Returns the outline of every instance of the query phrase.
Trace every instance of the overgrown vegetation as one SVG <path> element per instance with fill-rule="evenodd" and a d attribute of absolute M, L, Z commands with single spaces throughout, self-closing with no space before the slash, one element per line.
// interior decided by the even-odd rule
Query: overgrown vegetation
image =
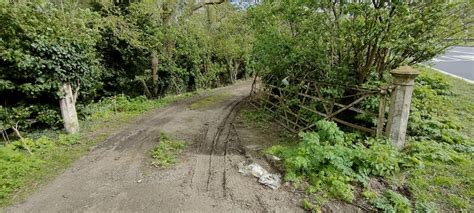
<path fill-rule="evenodd" d="M 182 152 L 186 145 L 186 142 L 181 140 L 176 139 L 164 133 L 160 134 L 159 144 L 153 149 L 151 154 L 153 159 L 154 160 L 150 163 L 154 166 L 159 167 L 168 167 L 176 163 L 177 161 L 178 155 Z"/>
<path fill-rule="evenodd" d="M 371 95 L 358 102 L 357 100 L 370 90 L 377 90 L 391 84 L 392 78 L 389 71 L 404 65 L 413 65 L 430 59 L 458 42 L 457 38 L 464 35 L 461 13 L 466 3 L 448 4 L 444 2 L 366 1 L 351 3 L 344 1 L 319 1 L 303 0 L 299 1 L 281 0 L 268 0 L 249 11 L 254 30 L 255 40 L 252 53 L 256 69 L 264 84 L 280 87 L 284 94 L 284 101 L 279 101 L 271 95 L 281 96 L 279 89 L 271 88 L 270 102 L 277 103 L 277 106 L 269 105 L 272 110 L 281 113 L 285 110 L 290 110 L 298 116 L 290 114 L 289 118 L 298 117 L 306 123 L 316 120 L 315 114 L 305 107 L 328 114 L 335 112 L 334 118 L 370 128 L 376 126 L 379 106 L 377 95 Z M 341 109 L 340 104 L 347 105 L 353 103 L 354 107 L 367 112 L 362 113 L 351 110 L 335 111 Z M 306 90 L 307 95 L 324 99 L 326 102 L 302 97 Z M 442 131 L 444 135 L 453 133 Z"/>
<path fill-rule="evenodd" d="M 423 69 L 422 75 L 417 79 L 408 130 L 409 144 L 402 150 L 395 149 L 383 138 L 374 138 L 358 133 L 344 132 L 334 123 L 322 120 L 314 113 L 306 114 L 300 110 L 301 97 L 285 94 L 286 106 L 308 121 L 314 121 L 317 128 L 314 132 L 301 132 L 299 141 L 290 146 L 274 146 L 267 151 L 281 157 L 286 170 L 285 179 L 303 187 L 313 196 L 304 203 L 310 209 L 318 208 L 326 201 L 334 198 L 355 203 L 363 202 L 370 204 L 369 208 L 390 212 L 427 211 L 435 208 L 439 211 L 472 210 L 472 169 L 467 166 L 473 164 L 472 157 L 473 146 L 472 137 L 472 116 L 472 88 L 464 83 L 449 84 L 445 78 Z M 430 59 L 456 43 L 458 38 L 465 36 L 466 16 L 471 14 L 464 9 L 472 7 L 465 3 L 390 1 L 369 1 L 353 3 L 347 2 L 274 0 L 264 2 L 250 11 L 256 39 L 251 53 L 263 83 L 284 87 L 288 91 L 302 86 L 300 78 L 327 84 L 317 90 L 317 96 L 332 101 L 344 99 L 346 105 L 356 100 L 358 96 L 350 87 L 377 88 L 390 84 L 392 80 L 389 71 L 403 65 L 413 65 Z M 341 120 L 373 125 L 377 120 L 359 113 L 339 113 Z M 369 97 L 355 107 L 377 113 L 379 102 L 378 97 Z M 320 109 L 328 108 L 320 101 L 306 101 L 307 108 Z M 451 85 L 465 87 L 460 94 L 451 90 Z M 279 91 L 269 90 L 279 97 Z M 267 100 L 277 102 L 277 98 Z"/>
<path fill-rule="evenodd" d="M 470 22 L 463 11 L 473 5 L 453 4 L 437 1 L 366 1 L 354 3 L 343 1 L 285 0 L 267 0 L 247 10 L 239 9 L 223 0 L 209 4 L 199 1 L 169 0 L 132 2 L 128 1 L 0 1 L 0 130 L 4 141 L 0 145 L 0 205 L 9 204 L 12 194 L 19 194 L 31 185 L 58 171 L 96 142 L 104 138 L 107 132 L 95 135 L 98 129 L 111 128 L 135 115 L 172 102 L 177 97 L 165 97 L 171 94 L 181 94 L 199 89 L 216 87 L 232 83 L 256 70 L 265 83 L 280 85 L 282 80 L 303 78 L 343 85 L 374 88 L 391 82 L 388 71 L 403 65 L 412 65 L 432 58 L 470 33 L 463 28 Z M 383 138 L 373 138 L 358 133 L 341 131 L 337 125 L 314 116 L 304 118 L 316 121 L 317 131 L 299 133 L 300 140 L 289 146 L 274 146 L 267 151 L 281 157 L 286 171 L 285 179 L 306 189 L 313 196 L 303 203 L 308 209 L 317 209 L 329 199 L 369 203 L 372 209 L 391 212 L 426 211 L 473 211 L 473 166 L 474 111 L 473 86 L 418 67 L 424 72 L 417 80 L 408 132 L 410 141 L 403 150 L 396 149 Z M 65 95 L 61 88 L 65 84 L 72 85 L 76 107 L 83 126 L 81 135 L 64 135 L 58 131 L 63 123 L 58 104 Z M 160 143 L 153 151 L 154 165 L 164 167 L 172 165 L 185 144 L 162 134 Z M 269 116 L 257 111 L 244 114 L 244 122 L 258 121 L 254 125 L 264 127 Z M 343 87 L 332 88 L 323 89 L 323 95 L 331 97 L 357 97 Z M 221 97 L 217 96 L 194 103 L 191 108 L 198 109 L 218 101 Z M 361 103 L 365 109 L 378 109 L 377 97 Z M 349 120 L 374 120 L 344 113 Z"/>
<path fill-rule="evenodd" d="M 325 1 L 302 0 L 298 1 L 284 0 L 265 1 L 258 7 L 251 10 L 252 19 L 255 31 L 255 44 L 253 50 L 257 70 L 261 74 L 263 81 L 277 85 L 286 77 L 314 79 L 346 85 L 354 85 L 373 84 L 377 81 L 385 81 L 389 71 L 402 65 L 412 65 L 432 58 L 453 44 L 443 41 L 448 38 L 456 38 L 463 35 L 461 16 L 464 5 L 441 2 L 377 1 L 364 1 L 356 3 Z"/>
<path fill-rule="evenodd" d="M 252 34 L 245 21 L 246 13 L 227 3 L 207 5 L 194 1 L 174 1 L 166 0 L 154 2 L 106 1 L 10 1 L 0 0 L 0 118 L 0 131 L 2 135 L 0 145 L 0 202 L 2 206 L 9 203 L 13 194 L 19 194 L 35 183 L 65 167 L 73 159 L 107 134 L 105 130 L 148 110 L 168 104 L 177 99 L 173 94 L 183 94 L 200 89 L 216 87 L 230 83 L 250 73 L 249 54 Z M 65 96 L 61 86 L 69 83 L 73 88 L 75 102 L 82 128 L 80 135 L 63 135 L 60 130 L 63 124 L 58 101 Z M 104 129 L 104 133 L 96 132 Z"/>
<path fill-rule="evenodd" d="M 473 200 L 472 190 L 474 189 L 473 174 L 473 156 L 474 144 L 472 138 L 459 130 L 464 126 L 466 132 L 473 132 L 472 125 L 463 125 L 457 115 L 464 115 L 463 120 L 473 120 L 472 110 L 473 97 L 469 96 L 474 90 L 473 85 L 438 74 L 426 68 L 418 68 L 423 72 L 417 81 L 412 109 L 413 116 L 410 125 L 410 141 L 402 151 L 397 149 L 384 139 L 368 138 L 357 133 L 343 133 L 334 122 L 323 120 L 316 122 L 317 132 L 300 132 L 300 141 L 294 146 L 273 146 L 266 151 L 282 158 L 285 171 L 285 179 L 297 185 L 308 183 L 307 192 L 316 196 L 311 202 L 306 199 L 306 206 L 315 208 L 334 198 L 355 203 L 368 202 L 372 208 L 388 212 L 433 211 L 473 210 L 470 204 Z M 465 99 L 461 104 L 455 101 Z M 455 82 L 453 90 L 450 82 Z"/>
<path fill-rule="evenodd" d="M 126 1 L 80 1 L 80 6 L 74 1 L 53 2 L 45 0 L 31 2 L 0 1 L 0 21 L 4 23 L 0 27 L 0 130 L 5 133 L 29 131 L 40 128 L 60 128 L 62 123 L 58 100 L 66 95 L 60 89 L 63 84 L 71 84 L 77 98 L 77 104 L 84 105 L 119 94 L 132 97 L 144 96 L 150 99 L 159 98 L 169 94 L 176 94 L 228 84 L 250 73 L 249 54 L 252 34 L 246 22 L 246 13 L 227 3 L 196 7 L 200 3 L 193 1 L 174 1 L 166 0 L 155 2 L 148 1 L 133 3 Z"/>

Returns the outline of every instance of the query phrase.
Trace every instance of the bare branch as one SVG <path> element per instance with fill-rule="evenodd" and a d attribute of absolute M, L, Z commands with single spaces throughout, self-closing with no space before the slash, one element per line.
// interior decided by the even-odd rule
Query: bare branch
<path fill-rule="evenodd" d="M 20 133 L 18 129 L 18 123 L 20 122 L 17 122 L 15 126 L 16 127 L 12 127 L 13 130 L 19 139 L 23 139 L 23 138 Z"/>
<path fill-rule="evenodd" d="M 214 0 L 212 1 L 205 1 L 201 2 L 194 6 L 192 10 L 193 12 L 207 5 L 215 5 L 220 4 L 226 2 L 226 0 Z"/>
<path fill-rule="evenodd" d="M 10 141 L 8 135 L 8 134 L 5 129 L 2 129 L 1 132 L 4 140 L 7 145 Z"/>
<path fill-rule="evenodd" d="M 142 85 L 144 89 L 144 93 L 147 98 L 151 98 L 153 97 L 144 79 L 142 78 L 136 78 L 136 80 L 138 80 Z"/>
<path fill-rule="evenodd" d="M 29 154 L 33 154 L 28 146 L 29 145 L 24 144 L 23 138 L 20 133 L 18 129 L 18 123 L 20 122 L 17 122 L 15 126 L 16 127 L 12 127 L 13 130 L 17 136 L 20 140 L 23 146 L 23 148 L 25 148 Z"/>

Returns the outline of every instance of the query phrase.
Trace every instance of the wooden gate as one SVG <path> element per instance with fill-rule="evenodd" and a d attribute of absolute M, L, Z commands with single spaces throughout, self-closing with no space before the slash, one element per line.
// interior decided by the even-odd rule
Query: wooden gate
<path fill-rule="evenodd" d="M 355 129 L 373 134 L 382 135 L 384 130 L 387 98 L 388 96 L 388 87 L 376 88 L 366 88 L 354 86 L 338 85 L 325 82 L 321 82 L 304 79 L 295 79 L 288 81 L 287 86 L 283 83 L 280 85 L 268 85 L 259 83 L 256 77 L 253 86 L 252 84 L 251 100 L 252 105 L 263 108 L 277 115 L 280 119 L 275 120 L 289 130 L 293 132 L 305 131 L 315 127 L 315 120 L 321 118 L 333 121 Z M 346 117 L 354 118 L 359 117 L 373 118 L 372 125 L 365 122 L 349 122 Z M 372 102 L 377 102 L 375 108 L 373 103 L 371 109 L 367 110 L 368 107 L 362 107 L 362 105 Z"/>

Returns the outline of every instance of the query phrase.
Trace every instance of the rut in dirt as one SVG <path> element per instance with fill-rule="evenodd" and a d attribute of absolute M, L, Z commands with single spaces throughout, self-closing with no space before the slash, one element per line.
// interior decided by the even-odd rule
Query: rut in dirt
<path fill-rule="evenodd" d="M 197 144 L 196 154 L 203 157 L 198 157 L 196 163 L 191 172 L 191 185 L 199 191 L 211 192 L 215 196 L 227 197 L 226 189 L 227 173 L 228 166 L 227 163 L 228 159 L 227 157 L 229 146 L 229 142 L 236 141 L 238 135 L 233 124 L 235 119 L 237 110 L 242 103 L 247 98 L 245 97 L 228 104 L 225 108 L 231 108 L 216 127 L 216 132 L 209 137 L 208 135 L 209 129 L 209 124 L 206 123 L 202 129 L 202 133 L 196 137 L 197 140 L 193 143 Z M 207 168 L 199 165 L 207 164 Z"/>

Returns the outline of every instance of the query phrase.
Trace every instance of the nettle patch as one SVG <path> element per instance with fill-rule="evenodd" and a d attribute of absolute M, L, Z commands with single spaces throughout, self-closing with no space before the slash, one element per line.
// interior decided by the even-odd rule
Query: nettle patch
<path fill-rule="evenodd" d="M 410 123 L 410 141 L 404 149 L 399 150 L 384 138 L 376 138 L 368 137 L 356 132 L 351 133 L 341 131 L 336 124 L 330 121 L 320 120 L 316 122 L 317 131 L 299 133 L 299 141 L 290 146 L 275 145 L 266 151 L 281 158 L 285 172 L 285 180 L 291 182 L 297 187 L 303 187 L 312 197 L 304 201 L 304 205 L 309 209 L 318 209 L 328 201 L 334 199 L 366 206 L 370 208 L 391 212 L 428 211 L 437 210 L 472 209 L 469 205 L 472 196 L 469 191 L 474 187 L 472 181 L 472 166 L 473 141 L 458 131 L 462 126 L 445 111 L 452 108 L 448 98 L 454 95 L 449 86 L 444 79 L 432 75 L 425 70 L 417 81 L 412 109 L 413 117 Z"/>
<path fill-rule="evenodd" d="M 306 190 L 310 193 L 315 193 L 320 194 L 324 197 L 332 197 L 339 198 L 350 203 L 355 199 L 354 182 L 360 183 L 365 186 L 368 186 L 370 177 L 376 176 L 381 177 L 392 175 L 400 170 L 403 160 L 400 155 L 400 152 L 387 141 L 383 139 L 374 139 L 362 140 L 362 136 L 354 134 L 342 132 L 335 123 L 325 120 L 321 120 L 316 123 L 319 131 L 313 132 L 299 133 L 300 139 L 297 145 L 292 147 L 276 146 L 270 148 L 267 152 L 282 158 L 284 167 L 286 171 L 285 180 L 292 182 L 298 185 L 304 182 L 310 183 Z"/>

